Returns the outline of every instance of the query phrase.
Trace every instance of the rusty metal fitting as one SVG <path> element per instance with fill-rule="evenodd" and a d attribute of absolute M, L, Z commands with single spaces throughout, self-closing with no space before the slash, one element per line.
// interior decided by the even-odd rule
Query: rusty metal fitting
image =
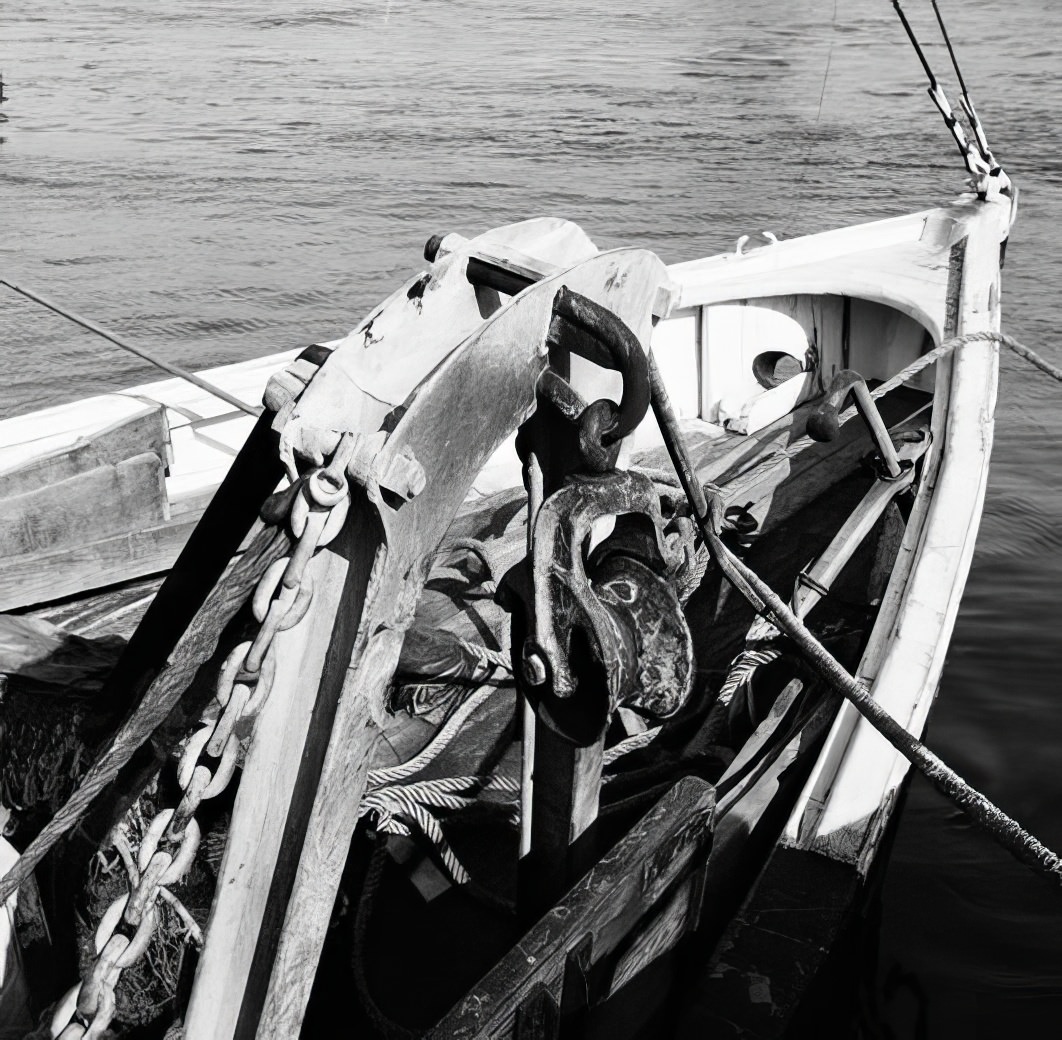
<path fill-rule="evenodd" d="M 562 285 L 553 300 L 553 316 L 546 339 L 551 355 L 574 353 L 601 367 L 618 371 L 623 378 L 623 391 L 612 428 L 604 435 L 603 446 L 611 445 L 631 433 L 646 415 L 650 402 L 650 389 L 646 354 L 640 342 L 627 325 L 608 309 Z"/>
<path fill-rule="evenodd" d="M 901 469 L 892 440 L 863 378 L 857 371 L 844 369 L 836 373 L 821 403 L 807 421 L 807 432 L 813 439 L 824 442 L 832 441 L 839 433 L 840 424 L 839 413 L 850 394 L 879 451 L 887 474 L 894 479 L 900 475 Z"/>

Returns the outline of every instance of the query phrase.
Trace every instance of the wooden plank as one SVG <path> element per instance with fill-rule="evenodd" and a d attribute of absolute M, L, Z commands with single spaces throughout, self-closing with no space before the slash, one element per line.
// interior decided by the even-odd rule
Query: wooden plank
<path fill-rule="evenodd" d="M 811 581 L 805 584 L 798 579 L 791 601 L 794 613 L 798 618 L 804 618 L 822 598 L 818 587 L 830 588 L 854 553 L 872 531 L 885 509 L 900 494 L 910 488 L 916 471 L 913 466 L 894 480 L 877 480 L 842 526 L 820 557 L 804 572 Z M 916 461 L 929 447 L 929 431 L 926 427 L 923 441 L 902 443 L 898 454 L 901 461 Z"/>
<path fill-rule="evenodd" d="M 518 1009 L 516 1020 L 515 1040 L 554 1040 L 560 1035 L 560 1008 L 546 985 L 540 983 Z"/>
<path fill-rule="evenodd" d="M 463 1040 L 506 1037 L 515 1034 L 517 1011 L 542 988 L 557 993 L 569 952 L 578 945 L 588 944 L 590 968 L 605 962 L 704 855 L 711 838 L 714 791 L 705 781 L 690 777 L 679 781 L 570 892 L 566 898 L 546 915 L 481 982 L 471 989 L 428 1035 L 439 1040 Z"/>
<path fill-rule="evenodd" d="M 46 553 L 36 553 L 5 559 L 0 576 L 0 611 L 10 611 L 51 602 L 136 578 L 163 573 L 171 568 L 196 527 L 197 519 L 192 518 L 135 531 L 120 533 L 99 541 Z"/>
<path fill-rule="evenodd" d="M 293 1036 L 303 1017 L 345 862 L 378 732 L 372 713 L 383 697 L 398 662 L 403 632 L 387 626 L 371 632 L 362 627 L 357 634 L 368 641 L 345 676 L 329 720 L 333 730 L 328 744 L 308 742 L 307 749 L 315 753 L 292 802 L 285 837 L 295 838 L 287 874 L 275 879 L 270 895 L 280 894 L 284 903 L 274 901 L 263 927 L 264 939 L 251 972 L 252 987 L 245 1000 L 236 1036 L 280 1040 Z M 399 599 L 409 600 L 409 590 L 383 584 L 379 593 L 397 592 Z M 259 991 L 265 996 L 260 1009 L 252 1001 Z"/>
<path fill-rule="evenodd" d="M 8 558 L 45 552 L 67 545 L 74 546 L 119 532 L 159 525 L 165 518 L 162 464 L 158 455 L 148 452 L 114 465 L 104 465 L 70 477 L 56 484 L 23 493 L 0 501 L 0 555 Z"/>
<path fill-rule="evenodd" d="M 168 428 L 162 406 L 144 407 L 144 409 L 79 440 L 69 447 L 50 452 L 0 473 L 0 501 L 56 484 L 72 476 L 106 465 L 112 465 L 145 452 L 153 452 L 165 461 L 168 438 Z"/>
<path fill-rule="evenodd" d="M 192 540 L 200 518 L 196 515 L 183 515 L 165 523 L 161 515 L 135 523 L 135 504 L 128 515 L 113 501 L 106 505 L 107 522 L 118 528 L 113 533 L 87 541 L 88 534 L 107 534 L 97 524 L 82 524 L 72 545 L 6 558 L 0 577 L 0 612 L 43 604 L 136 578 L 163 573 L 173 568 L 176 572 L 154 615 L 160 623 L 135 641 L 142 649 L 149 647 L 157 670 L 180 632 L 180 625 L 187 623 L 207 592 L 245 539 L 264 495 L 275 487 L 283 472 L 276 455 L 276 438 L 267 419 L 259 421 L 222 489 L 216 495 L 201 534 Z M 63 495 L 65 510 L 77 504 Z"/>
<path fill-rule="evenodd" d="M 314 790 L 307 756 L 320 758 L 338 702 L 337 667 L 341 684 L 351 654 L 359 618 L 343 606 L 353 598 L 363 598 L 377 541 L 363 522 L 351 521 L 335 541 L 312 558 L 307 571 L 315 591 L 308 614 L 299 625 L 276 635 L 275 654 L 277 669 L 272 690 L 258 721 L 236 800 L 207 933 L 210 937 L 200 959 L 185 1023 L 187 1037 L 237 1034 L 239 1016 L 259 1013 L 269 979 L 269 957 L 274 954 L 290 893 L 275 890 L 274 879 L 279 871 L 291 878 L 296 868 Z M 302 778 L 302 805 L 291 808 Z"/>
<path fill-rule="evenodd" d="M 536 716 L 534 734 L 533 797 L 531 801 L 530 849 L 520 862 L 519 909 L 521 920 L 528 923 L 537 919 L 564 894 L 597 858 L 594 825 L 598 815 L 605 733 L 587 746 L 577 746 L 560 736 L 551 726 Z"/>
<path fill-rule="evenodd" d="M 608 994 L 610 998 L 662 956 L 674 948 L 684 936 L 695 930 L 700 911 L 700 902 L 703 891 L 703 868 L 694 869 L 693 875 L 679 885 L 673 895 L 666 899 L 662 908 L 654 908 L 650 921 L 627 939 L 624 952 L 613 969 Z"/>

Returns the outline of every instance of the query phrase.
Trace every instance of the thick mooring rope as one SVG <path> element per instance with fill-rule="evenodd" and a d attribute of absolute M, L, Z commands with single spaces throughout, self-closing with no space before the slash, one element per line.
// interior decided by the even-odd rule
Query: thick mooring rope
<path fill-rule="evenodd" d="M 435 778 L 407 783 L 401 783 L 421 770 L 442 752 L 458 732 L 463 721 L 493 692 L 493 688 L 485 688 L 470 697 L 451 717 L 424 751 L 402 765 L 369 772 L 370 784 L 374 789 L 364 794 L 358 815 L 374 817 L 375 828 L 386 833 L 409 835 L 413 825 L 434 845 L 442 865 L 455 884 L 464 884 L 470 879 L 467 871 L 447 843 L 439 822 L 430 809 L 459 811 L 477 803 L 479 793 L 492 792 L 512 796 L 512 800 L 494 803 L 511 811 L 514 824 L 519 818 L 520 781 L 499 774 Z M 649 746 L 663 729 L 658 726 L 626 738 L 604 752 L 602 765 L 607 768 L 626 755 Z M 603 780 L 606 784 L 613 777 L 605 776 Z"/>
<path fill-rule="evenodd" d="M 653 408 L 669 452 L 711 555 L 724 575 L 760 613 L 769 615 L 775 626 L 794 642 L 815 672 L 850 701 L 865 718 L 938 789 L 969 815 L 977 824 L 1020 861 L 1057 884 L 1062 886 L 1062 859 L 970 785 L 898 723 L 871 698 L 865 685 L 853 678 L 819 642 L 774 591 L 725 546 L 717 533 L 722 518 L 718 499 L 713 503 L 719 516 L 713 516 L 698 480 L 658 369 L 651 358 L 650 369 Z M 1002 344 L 1062 383 L 1062 372 L 1038 356 L 1035 352 L 1000 332 L 970 333 L 949 339 L 876 389 L 876 398 L 911 378 L 920 370 L 969 342 L 994 341 Z"/>
<path fill-rule="evenodd" d="M 493 686 L 483 686 L 471 694 L 450 716 L 428 745 L 412 758 L 403 763 L 371 770 L 366 778 L 369 790 L 400 782 L 420 772 L 445 750 L 472 714 L 494 694 L 497 688 Z"/>

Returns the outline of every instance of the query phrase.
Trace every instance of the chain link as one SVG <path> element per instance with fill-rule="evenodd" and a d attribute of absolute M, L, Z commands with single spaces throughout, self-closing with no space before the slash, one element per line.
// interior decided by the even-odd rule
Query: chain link
<path fill-rule="evenodd" d="M 180 881 L 191 867 L 202 838 L 194 813 L 202 801 L 224 792 L 238 764 L 241 743 L 270 693 L 276 665 L 271 651 L 276 633 L 293 627 L 305 617 L 314 591 L 306 567 L 313 554 L 337 536 L 349 512 L 350 498 L 346 469 L 356 438 L 343 434 L 330 462 L 301 478 L 286 519 L 297 542 L 290 556 L 274 562 L 261 577 L 252 596 L 252 611 L 260 626 L 253 640 L 239 643 L 221 663 L 213 701 L 200 720 L 200 727 L 185 742 L 176 773 L 182 796 L 178 806 L 159 810 L 145 831 L 134 854 L 127 840 L 115 831 L 113 838 L 129 878 L 129 892 L 115 899 L 102 916 L 95 935 L 95 959 L 81 981 L 65 994 L 52 1018 L 51 1035 L 62 1040 L 94 1040 L 105 1033 L 116 1011 L 116 988 L 121 972 L 137 963 L 150 946 L 158 920 L 158 899 L 180 903 L 166 887 Z"/>

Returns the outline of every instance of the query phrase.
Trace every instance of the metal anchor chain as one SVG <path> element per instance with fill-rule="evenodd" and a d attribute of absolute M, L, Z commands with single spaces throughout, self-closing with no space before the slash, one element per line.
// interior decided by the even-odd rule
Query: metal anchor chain
<path fill-rule="evenodd" d="M 187 740 L 178 765 L 178 783 L 183 795 L 177 807 L 160 810 L 147 828 L 134 855 L 125 841 L 116 842 L 129 878 L 129 892 L 115 899 L 104 913 L 95 932 L 95 960 L 83 979 L 62 998 L 51 1021 L 51 1035 L 62 1040 L 93 1040 L 104 1035 L 116 1011 L 116 988 L 122 971 L 136 964 L 148 949 L 158 921 L 158 899 L 179 903 L 168 887 L 180 881 L 192 865 L 202 836 L 194 814 L 202 801 L 218 796 L 227 787 L 238 763 L 241 741 L 270 694 L 276 664 L 270 652 L 275 634 L 299 623 L 307 612 L 314 589 L 305 568 L 316 550 L 328 544 L 341 530 L 351 502 L 346 470 L 354 447 L 354 434 L 344 433 L 329 463 L 300 478 L 296 486 L 276 495 L 288 509 L 286 516 L 267 506 L 264 512 L 276 524 L 287 521 L 297 541 L 292 553 L 266 569 L 252 596 L 252 611 L 260 626 L 254 639 L 238 644 L 223 661 L 215 687 L 216 718 L 209 707 L 200 719 L 200 728 Z"/>

